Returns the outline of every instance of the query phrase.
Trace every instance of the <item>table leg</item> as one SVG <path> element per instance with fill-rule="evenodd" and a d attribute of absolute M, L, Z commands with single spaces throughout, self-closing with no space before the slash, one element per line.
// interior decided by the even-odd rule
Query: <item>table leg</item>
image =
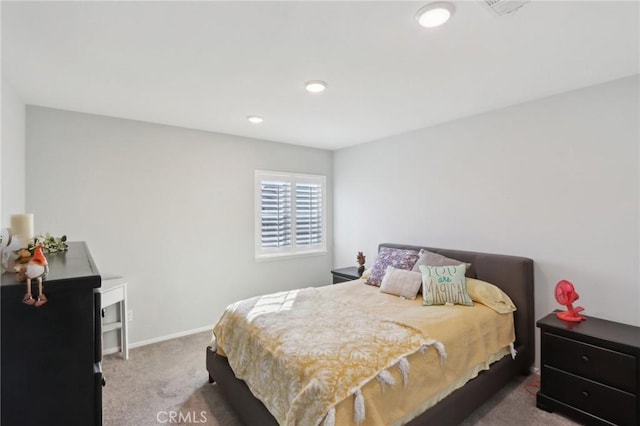
<path fill-rule="evenodd" d="M 127 286 L 125 283 L 124 288 L 124 297 L 120 304 L 121 308 L 121 317 L 122 327 L 120 331 L 121 337 L 121 347 L 123 354 L 124 359 L 128 360 L 129 356 L 128 351 L 128 335 L 127 301 Z"/>

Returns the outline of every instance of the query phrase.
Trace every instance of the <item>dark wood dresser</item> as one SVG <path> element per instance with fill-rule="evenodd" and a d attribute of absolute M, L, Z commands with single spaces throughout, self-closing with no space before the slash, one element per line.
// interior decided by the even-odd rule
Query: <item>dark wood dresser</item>
<path fill-rule="evenodd" d="M 537 321 L 537 325 L 541 330 L 541 388 L 537 395 L 537 406 L 547 411 L 557 411 L 585 424 L 620 425 L 638 425 L 640 420 L 640 328 L 633 326 L 591 317 L 579 323 L 572 323 L 561 320 L 553 313 Z"/>
<path fill-rule="evenodd" d="M 39 308 L 21 303 L 27 284 L 18 282 L 15 273 L 2 273 L 1 290 L 1 408 L 1 424 L 10 426 L 27 425 L 102 425 L 102 395 L 100 294 L 94 291 L 101 285 L 101 278 L 84 242 L 71 242 L 67 252 L 46 255 L 50 271 L 44 282 L 44 293 L 49 301 Z M 32 281 L 33 293 L 37 298 L 37 282 Z"/>
<path fill-rule="evenodd" d="M 355 280 L 360 278 L 360 274 L 358 272 L 358 267 L 348 267 L 344 268 L 335 269 L 331 271 L 333 278 L 333 284 Z"/>

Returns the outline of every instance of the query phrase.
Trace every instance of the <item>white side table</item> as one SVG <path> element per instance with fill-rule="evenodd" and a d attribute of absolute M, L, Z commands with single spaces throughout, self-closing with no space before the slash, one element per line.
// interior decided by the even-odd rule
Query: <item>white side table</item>
<path fill-rule="evenodd" d="M 101 310 L 116 303 L 119 303 L 119 321 L 108 323 L 103 323 L 102 328 L 103 333 L 115 330 L 120 330 L 121 351 L 125 360 L 128 359 L 128 342 L 127 319 L 127 280 L 122 277 L 105 277 L 102 281 L 102 286 L 98 289 L 101 294 Z"/>

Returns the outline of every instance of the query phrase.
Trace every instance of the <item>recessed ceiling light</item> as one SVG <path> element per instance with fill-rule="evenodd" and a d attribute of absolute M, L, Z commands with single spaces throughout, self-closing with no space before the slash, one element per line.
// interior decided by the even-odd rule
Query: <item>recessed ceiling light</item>
<path fill-rule="evenodd" d="M 319 80 L 312 80 L 305 82 L 305 89 L 309 92 L 314 93 L 318 93 L 322 92 L 326 89 L 327 85 L 327 83 L 323 81 Z"/>
<path fill-rule="evenodd" d="M 247 119 L 250 123 L 255 124 L 259 124 L 263 122 L 265 120 L 261 117 L 257 116 L 247 116 Z"/>
<path fill-rule="evenodd" d="M 426 28 L 433 28 L 444 24 L 449 20 L 454 11 L 454 7 L 453 4 L 444 2 L 437 2 L 433 3 L 430 3 L 419 10 L 416 15 L 416 19 L 419 25 Z"/>

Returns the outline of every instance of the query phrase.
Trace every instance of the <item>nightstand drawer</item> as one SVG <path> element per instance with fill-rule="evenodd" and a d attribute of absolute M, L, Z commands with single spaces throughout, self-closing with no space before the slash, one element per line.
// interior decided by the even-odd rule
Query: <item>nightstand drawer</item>
<path fill-rule="evenodd" d="M 545 365 L 542 372 L 545 395 L 570 405 L 578 409 L 619 425 L 637 425 L 636 396 L 631 394 L 567 373 Z"/>
<path fill-rule="evenodd" d="M 542 363 L 580 376 L 595 381 L 632 393 L 636 393 L 638 376 L 636 357 L 626 354 L 584 343 L 571 339 L 545 332 L 542 337 L 545 350 L 542 355 Z"/>
<path fill-rule="evenodd" d="M 333 284 L 336 284 L 344 282 L 352 281 L 354 279 L 349 277 L 349 278 L 337 275 L 333 275 Z"/>
<path fill-rule="evenodd" d="M 345 282 L 355 280 L 360 278 L 360 274 L 358 272 L 358 267 L 347 267 L 345 268 L 335 269 L 331 271 L 333 278 L 333 284 Z"/>

